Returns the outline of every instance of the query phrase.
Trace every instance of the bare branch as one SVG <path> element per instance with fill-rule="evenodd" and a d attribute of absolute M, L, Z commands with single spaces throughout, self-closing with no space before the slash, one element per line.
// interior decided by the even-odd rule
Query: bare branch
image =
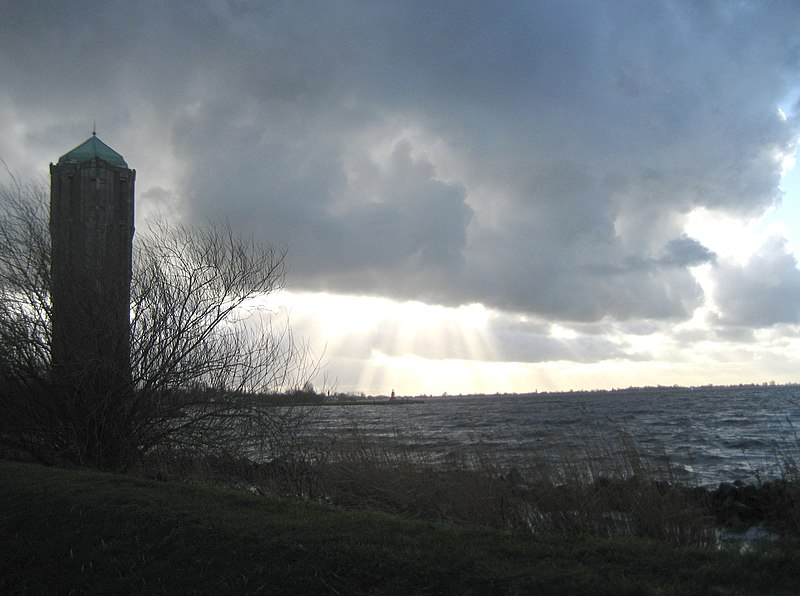
<path fill-rule="evenodd" d="M 275 440 L 290 419 L 302 420 L 299 409 L 294 418 L 263 403 L 264 395 L 301 386 L 318 370 L 307 346 L 296 343 L 286 322 L 276 327 L 262 300 L 282 288 L 286 272 L 285 251 L 236 235 L 227 222 L 194 228 L 153 220 L 135 239 L 131 296 L 131 376 L 119 386 L 99 390 L 82 381 L 54 383 L 51 370 L 50 236 L 47 221 L 48 192 L 44 185 L 21 186 L 17 183 L 0 190 L 0 378 L 4 383 L 0 395 L 0 443 L 34 452 L 43 459 L 62 458 L 86 465 L 127 467 L 152 452 L 165 449 L 248 455 L 275 449 Z M 75 293 L 75 309 L 83 298 Z"/>

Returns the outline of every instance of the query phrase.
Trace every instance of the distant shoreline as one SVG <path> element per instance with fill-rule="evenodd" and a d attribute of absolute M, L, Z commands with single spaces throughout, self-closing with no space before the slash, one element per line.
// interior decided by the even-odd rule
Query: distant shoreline
<path fill-rule="evenodd" d="M 346 406 L 369 405 L 406 405 L 423 403 L 424 400 L 420 399 L 397 399 L 393 400 L 387 399 L 374 399 L 372 400 L 366 399 L 364 400 L 353 400 L 331 401 L 324 401 L 314 405 L 327 406 Z"/>
<path fill-rule="evenodd" d="M 419 400 L 449 398 L 477 398 L 551 396 L 626 394 L 631 393 L 651 393 L 700 392 L 712 390 L 761 389 L 788 388 L 795 388 L 800 389 L 800 382 L 790 382 L 784 383 L 764 382 L 762 383 L 745 383 L 728 385 L 716 384 L 687 386 L 677 385 L 659 385 L 622 387 L 616 388 L 594 389 L 547 390 L 524 392 L 467 393 L 434 395 L 424 395 L 410 396 L 410 400 Z"/>
<path fill-rule="evenodd" d="M 323 406 L 350 406 L 365 405 L 418 404 L 433 400 L 475 398 L 486 399 L 501 398 L 560 397 L 613 396 L 635 394 L 642 394 L 654 396 L 666 396 L 680 393 L 697 394 L 711 392 L 723 392 L 739 390 L 768 390 L 780 388 L 800 390 L 800 383 L 754 383 L 729 385 L 667 386 L 663 385 L 626 387 L 622 388 L 550 391 L 478 393 L 442 394 L 438 395 L 426 394 L 399 396 L 392 400 L 389 396 L 381 395 L 354 397 L 348 394 L 325 396 L 319 395 L 312 399 L 303 399 L 273 402 L 268 405 Z"/>

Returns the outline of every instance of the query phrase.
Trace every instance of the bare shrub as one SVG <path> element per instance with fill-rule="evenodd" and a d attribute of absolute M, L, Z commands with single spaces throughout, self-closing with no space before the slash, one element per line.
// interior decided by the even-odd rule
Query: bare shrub
<path fill-rule="evenodd" d="M 11 187 L 2 187 L 0 222 L 0 443 L 8 450 L 27 453 L 43 461 L 71 463 L 114 469 L 127 469 L 153 454 L 205 455 L 220 458 L 267 457 L 276 450 L 280 432 L 301 423 L 306 415 L 295 409 L 268 408 L 256 397 L 303 385 L 317 369 L 306 346 L 295 342 L 287 324 L 275 328 L 262 300 L 282 287 L 286 271 L 284 251 L 236 235 L 227 223 L 211 224 L 202 229 L 152 222 L 135 240 L 131 294 L 130 371 L 116 371 L 113 383 L 93 383 L 91 374 L 54 375 L 52 367 L 52 306 L 50 296 L 50 239 L 47 221 L 47 192 L 43 184 L 20 185 L 15 181 Z M 77 309 L 85 298 L 78 286 L 69 298 Z"/>

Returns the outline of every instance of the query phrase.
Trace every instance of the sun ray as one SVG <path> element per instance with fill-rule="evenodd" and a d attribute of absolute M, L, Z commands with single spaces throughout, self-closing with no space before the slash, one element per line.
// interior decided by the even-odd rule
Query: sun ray
<path fill-rule="evenodd" d="M 488 364 L 496 360 L 496 351 L 489 332 L 492 312 L 479 303 L 453 307 L 426 304 L 418 301 L 397 302 L 384 298 L 284 291 L 279 298 L 280 305 L 272 305 L 273 310 L 285 310 L 295 331 L 327 346 L 326 352 L 336 359 L 353 358 L 361 363 L 353 389 L 387 394 L 393 389 L 406 392 L 424 391 L 427 386 L 475 387 L 484 385 L 481 379 Z"/>

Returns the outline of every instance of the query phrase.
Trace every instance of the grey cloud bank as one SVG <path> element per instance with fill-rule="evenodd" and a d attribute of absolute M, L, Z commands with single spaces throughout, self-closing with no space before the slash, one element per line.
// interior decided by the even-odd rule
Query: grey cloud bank
<path fill-rule="evenodd" d="M 717 284 L 718 325 L 759 327 L 799 321 L 800 271 L 781 241 L 769 242 L 744 266 L 727 263 L 682 230 L 687 214 L 698 207 L 755 216 L 778 201 L 782 156 L 792 151 L 798 133 L 797 96 L 800 67 L 800 9 L 797 3 L 665 2 L 279 2 L 203 2 L 25 2 L 6 7 L 0 30 L 0 122 L 7 133 L 0 140 L 0 156 L 16 167 L 29 167 L 31 158 L 51 160 L 86 136 L 93 119 L 101 126 L 101 135 L 141 171 L 140 202 L 197 221 L 216 216 L 288 249 L 293 288 L 385 296 L 451 305 L 479 302 L 499 310 L 571 322 L 685 321 L 707 298 L 690 269 L 707 263 Z M 555 357 L 566 351 L 550 339 L 500 330 L 511 359 L 540 349 Z M 171 163 L 172 186 L 147 185 L 143 163 Z M 605 340 L 584 338 L 574 352 L 586 361 L 617 349 Z"/>

